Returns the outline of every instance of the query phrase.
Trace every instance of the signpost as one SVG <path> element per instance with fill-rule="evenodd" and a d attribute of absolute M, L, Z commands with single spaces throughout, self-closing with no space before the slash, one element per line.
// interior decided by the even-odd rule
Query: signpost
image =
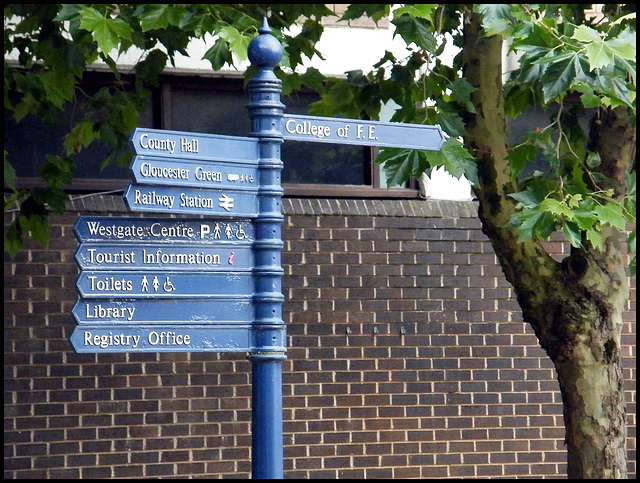
<path fill-rule="evenodd" d="M 82 270 L 76 283 L 80 298 L 71 311 L 78 324 L 69 340 L 77 352 L 247 352 L 252 363 L 253 431 L 253 479 L 283 479 L 282 361 L 286 359 L 286 332 L 282 314 L 283 306 L 281 252 L 282 199 L 280 146 L 284 140 L 319 142 L 431 150 L 439 150 L 444 140 L 440 127 L 283 114 L 284 105 L 280 102 L 281 82 L 272 71 L 282 58 L 283 48 L 272 34 L 265 19 L 257 37 L 249 43 L 248 56 L 257 73 L 249 82 L 251 138 L 136 128 L 129 139 L 135 155 L 130 166 L 134 182 L 126 190 L 123 198 L 131 211 L 169 215 L 200 215 L 195 219 L 155 218 L 80 217 L 73 230 L 81 243 L 74 257 Z"/>

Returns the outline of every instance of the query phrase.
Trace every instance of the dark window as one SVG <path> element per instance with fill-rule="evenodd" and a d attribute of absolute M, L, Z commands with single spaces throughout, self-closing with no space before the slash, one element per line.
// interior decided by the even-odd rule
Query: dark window
<path fill-rule="evenodd" d="M 48 120 L 43 120 L 34 115 L 27 115 L 17 125 L 8 112 L 4 111 L 4 143 L 8 159 L 14 168 L 19 179 L 27 183 L 39 183 L 38 167 L 46 160 L 46 154 L 65 156 L 63 139 L 74 119 L 80 118 L 84 111 L 83 104 L 85 99 L 78 99 L 77 102 L 67 104 L 64 111 Z M 129 166 L 119 166 L 115 162 L 102 167 L 108 151 L 106 147 L 95 142 L 72 157 L 76 166 L 75 179 L 70 191 L 89 191 L 111 189 L 121 189 L 130 178 Z M 88 75 L 81 89 L 88 95 L 93 95 L 101 88 L 112 83 L 112 76 L 94 73 Z M 150 99 L 149 109 L 141 113 L 139 119 L 139 126 L 153 128 L 154 124 L 152 117 L 152 108 L 153 104 Z"/>

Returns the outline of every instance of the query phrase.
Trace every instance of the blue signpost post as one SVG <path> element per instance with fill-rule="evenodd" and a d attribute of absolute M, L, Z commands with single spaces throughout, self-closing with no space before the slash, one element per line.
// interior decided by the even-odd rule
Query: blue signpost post
<path fill-rule="evenodd" d="M 281 82 L 274 73 L 284 51 L 265 20 L 257 35 L 249 44 L 248 56 L 257 73 L 248 85 L 250 101 L 247 107 L 251 123 L 250 138 L 137 128 L 132 134 L 131 142 L 135 155 L 130 166 L 134 181 L 123 194 L 130 211 L 155 213 L 201 215 L 198 219 L 154 218 L 80 217 L 73 230 L 81 243 L 74 256 L 82 271 L 76 284 L 81 297 L 71 311 L 78 324 L 69 339 L 77 352 L 247 352 L 252 365 L 252 478 L 257 479 L 283 479 L 282 363 L 286 358 L 286 330 L 282 315 L 282 238 L 281 144 L 286 140 L 439 150 L 444 140 L 440 127 L 321 117 L 284 115 L 281 101 Z"/>
<path fill-rule="evenodd" d="M 283 270 L 281 264 L 281 252 L 283 245 L 281 237 L 281 226 L 284 219 L 281 207 L 282 190 L 281 183 L 281 147 L 283 140 L 281 122 L 284 106 L 280 101 L 281 83 L 273 71 L 282 58 L 283 50 L 278 40 L 270 34 L 271 30 L 265 18 L 258 35 L 250 42 L 248 50 L 249 61 L 257 68 L 257 74 L 249 83 L 250 102 L 247 107 L 251 121 L 251 136 L 257 137 L 259 144 L 259 189 L 258 193 L 259 215 L 255 223 L 256 240 L 254 244 L 256 291 L 254 295 L 255 314 L 254 329 L 261 343 L 258 349 L 249 355 L 252 365 L 252 399 L 253 403 L 252 422 L 252 478 L 269 479 L 283 479 L 283 423 L 282 390 L 282 363 L 286 358 L 285 326 L 282 317 L 282 304 L 284 300 L 281 288 Z"/>

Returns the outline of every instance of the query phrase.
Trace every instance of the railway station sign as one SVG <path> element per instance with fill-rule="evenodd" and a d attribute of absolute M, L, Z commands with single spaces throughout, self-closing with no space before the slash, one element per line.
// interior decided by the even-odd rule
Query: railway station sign
<path fill-rule="evenodd" d="M 258 214 L 258 201 L 256 193 L 236 190 L 223 190 L 219 191 L 207 189 L 191 188 L 183 188 L 171 186 L 157 186 L 130 184 L 125 191 L 124 195 L 125 201 L 130 210 L 136 212 L 145 212 L 175 214 L 181 214 L 236 217 L 255 218 Z"/>

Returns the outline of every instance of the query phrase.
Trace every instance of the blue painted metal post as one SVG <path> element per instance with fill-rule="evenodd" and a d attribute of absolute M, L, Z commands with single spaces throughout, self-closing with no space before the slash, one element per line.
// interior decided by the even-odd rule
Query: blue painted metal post
<path fill-rule="evenodd" d="M 254 256 L 255 260 L 254 276 L 256 289 L 254 295 L 255 318 L 253 326 L 255 350 L 248 356 L 252 363 L 252 479 L 283 479 L 283 417 L 282 394 L 282 363 L 286 358 L 286 330 L 282 316 L 282 305 L 284 301 L 281 285 L 283 270 L 281 264 L 281 252 L 283 245 L 281 237 L 281 227 L 283 220 L 281 202 L 283 191 L 281 184 L 281 146 L 284 138 L 281 127 L 284 105 L 280 102 L 281 82 L 272 71 L 282 58 L 283 49 L 279 41 L 270 34 L 271 30 L 265 18 L 257 36 L 249 43 L 248 56 L 257 73 L 248 83 L 250 102 L 247 106 L 251 120 L 251 136 L 258 138 L 260 156 L 258 170 L 260 181 L 258 191 L 259 212 L 255 224 Z"/>

